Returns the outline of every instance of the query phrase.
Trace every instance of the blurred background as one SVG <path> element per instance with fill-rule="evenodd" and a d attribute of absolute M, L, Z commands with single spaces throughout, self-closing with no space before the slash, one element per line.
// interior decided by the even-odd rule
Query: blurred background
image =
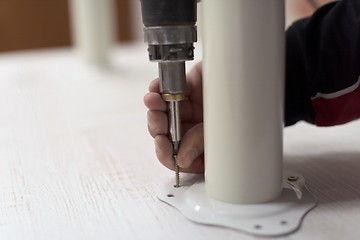
<path fill-rule="evenodd" d="M 49 47 L 69 46 L 73 44 L 71 30 L 71 0 L 4 0 L 0 0 L 0 52 Z M 136 25 L 141 19 L 137 20 L 139 11 L 139 4 L 137 0 L 114 0 L 114 12 L 116 17 L 115 22 L 116 41 L 123 42 L 133 41 L 139 38 L 139 33 L 135 33 L 138 29 Z"/>
<path fill-rule="evenodd" d="M 75 0 L 0 0 L 0 52 L 4 52 L 20 50 L 67 46 L 70 46 L 74 44 L 72 31 L 71 2 Z M 115 41 L 125 43 L 142 41 L 142 29 L 140 9 L 140 0 L 113 0 L 114 26 L 114 35 Z M 286 0 L 287 8 L 286 6 L 287 27 L 295 20 L 311 15 L 316 8 L 330 1 L 331 0 Z M 199 16 L 200 24 L 201 28 L 201 16 Z"/>

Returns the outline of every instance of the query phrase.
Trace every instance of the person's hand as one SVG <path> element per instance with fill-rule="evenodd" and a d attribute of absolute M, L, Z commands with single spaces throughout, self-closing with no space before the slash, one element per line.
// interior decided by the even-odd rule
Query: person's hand
<path fill-rule="evenodd" d="M 182 172 L 202 173 L 204 170 L 204 150 L 203 127 L 203 112 L 202 89 L 202 66 L 199 62 L 187 75 L 186 98 L 181 104 L 182 138 L 179 152 L 177 158 L 177 162 Z M 167 108 L 166 104 L 162 99 L 159 93 L 159 79 L 154 79 L 149 86 L 149 92 L 144 97 L 144 102 L 149 110 L 147 114 L 149 132 L 155 140 L 155 148 L 157 157 L 162 164 L 170 169 L 174 170 L 174 162 L 172 156 L 173 147 L 171 142 L 168 138 L 168 125 Z"/>

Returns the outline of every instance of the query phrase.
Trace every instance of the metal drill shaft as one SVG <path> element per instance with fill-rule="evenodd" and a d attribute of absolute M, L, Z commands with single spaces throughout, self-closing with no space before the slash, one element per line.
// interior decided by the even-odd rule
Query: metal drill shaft
<path fill-rule="evenodd" d="M 168 103 L 169 111 L 168 115 L 169 119 L 169 137 L 171 141 L 173 144 L 173 155 L 177 155 L 178 152 L 181 139 L 181 128 L 180 109 L 180 102 L 178 101 L 169 101 Z"/>
<path fill-rule="evenodd" d="M 175 173 L 175 183 L 174 187 L 180 187 L 180 180 L 179 167 L 176 160 L 177 155 L 179 150 L 181 139 L 181 129 L 180 106 L 180 101 L 184 99 L 184 95 L 186 83 L 185 70 L 185 61 L 178 61 L 176 62 L 159 62 L 159 74 L 160 78 L 159 87 L 160 92 L 162 95 L 163 100 L 167 102 L 168 106 L 169 132 L 169 138 L 172 143 L 173 147 L 173 154 Z"/>
<path fill-rule="evenodd" d="M 179 167 L 177 163 L 177 155 L 179 150 L 181 139 L 181 129 L 180 108 L 180 102 L 178 101 L 170 101 L 168 102 L 169 110 L 169 137 L 173 145 L 173 155 L 175 170 L 175 183 L 174 187 L 180 187 L 180 180 Z"/>

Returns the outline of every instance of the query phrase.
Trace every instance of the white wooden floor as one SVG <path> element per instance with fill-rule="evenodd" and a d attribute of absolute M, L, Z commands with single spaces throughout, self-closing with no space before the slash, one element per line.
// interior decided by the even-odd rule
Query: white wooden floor
<path fill-rule="evenodd" d="M 183 239 L 258 239 L 238 231 L 196 224 L 187 220 L 175 209 L 159 201 L 156 197 L 157 188 L 173 177 L 173 173 L 163 167 L 157 162 L 151 137 L 147 134 L 146 119 L 146 109 L 141 102 L 149 81 L 157 76 L 157 65 L 147 61 L 146 45 L 118 47 L 114 52 L 115 59 L 112 71 L 96 71 L 81 66 L 70 49 L 61 49 L 23 52 L 0 55 L 0 239 L 29 239 L 33 240 L 82 239 L 152 239 L 156 240 Z M 341 239 L 360 239 L 360 203 L 360 120 L 344 126 L 331 128 L 318 128 L 305 124 L 300 124 L 285 130 L 285 166 L 302 174 L 307 178 L 309 188 L 319 200 L 319 206 L 307 215 L 301 228 L 293 234 L 278 239 L 312 239 L 336 240 Z"/>

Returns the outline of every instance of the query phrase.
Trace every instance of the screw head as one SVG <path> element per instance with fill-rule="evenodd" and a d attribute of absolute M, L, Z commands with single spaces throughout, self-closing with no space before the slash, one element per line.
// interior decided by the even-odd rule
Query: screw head
<path fill-rule="evenodd" d="M 288 178 L 288 181 L 294 182 L 298 180 L 300 178 L 297 176 L 288 176 L 287 180 Z"/>

